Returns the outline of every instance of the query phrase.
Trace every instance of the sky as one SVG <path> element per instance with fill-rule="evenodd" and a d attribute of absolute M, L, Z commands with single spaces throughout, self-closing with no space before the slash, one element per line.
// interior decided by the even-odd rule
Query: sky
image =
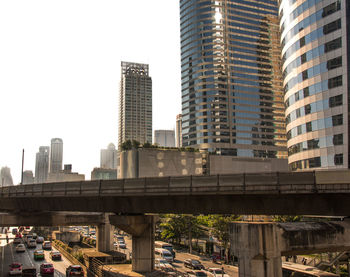
<path fill-rule="evenodd" d="M 73 171 L 85 174 L 85 179 L 89 180 L 92 169 L 100 166 L 100 150 L 105 149 L 111 141 L 117 146 L 118 128 L 118 101 L 121 61 L 125 61 L 149 64 L 153 85 L 153 130 L 162 129 L 175 129 L 176 114 L 181 113 L 181 79 L 180 46 L 179 0 L 135 0 L 129 1 L 110 0 L 0 0 L 0 167 L 9 166 L 15 185 L 21 182 L 22 149 L 24 149 L 24 170 L 35 170 L 35 156 L 40 146 L 50 146 L 51 138 L 63 138 L 63 164 L 72 164 Z"/>

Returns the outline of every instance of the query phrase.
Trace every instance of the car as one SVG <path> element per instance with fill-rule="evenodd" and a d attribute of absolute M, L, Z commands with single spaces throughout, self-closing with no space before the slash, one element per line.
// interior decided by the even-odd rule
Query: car
<path fill-rule="evenodd" d="M 66 276 L 84 276 L 84 273 L 83 268 L 79 265 L 70 265 L 66 270 Z"/>
<path fill-rule="evenodd" d="M 35 250 L 33 254 L 34 256 L 34 260 L 41 260 L 45 259 L 44 251 L 42 250 Z"/>
<path fill-rule="evenodd" d="M 24 244 L 21 243 L 17 245 L 16 248 L 16 252 L 25 252 L 25 248 Z"/>
<path fill-rule="evenodd" d="M 22 234 L 21 233 L 17 233 L 15 236 L 15 238 L 22 238 Z"/>
<path fill-rule="evenodd" d="M 225 273 L 223 269 L 219 268 L 209 268 L 208 271 L 210 274 L 208 275 L 215 277 L 230 277 L 229 275 Z"/>
<path fill-rule="evenodd" d="M 199 260 L 193 259 L 188 259 L 184 260 L 184 266 L 192 269 L 196 269 L 199 270 L 204 269 L 204 267 Z"/>
<path fill-rule="evenodd" d="M 17 228 L 13 228 L 12 230 L 12 234 L 15 235 L 18 233 L 18 229 Z"/>
<path fill-rule="evenodd" d="M 28 240 L 27 241 L 27 247 L 30 248 L 36 248 L 36 240 L 34 239 L 30 239 Z"/>
<path fill-rule="evenodd" d="M 22 277 L 24 276 L 27 277 L 36 277 L 37 275 L 36 268 L 34 267 L 26 267 L 22 269 Z"/>
<path fill-rule="evenodd" d="M 22 274 L 22 264 L 21 264 L 17 262 L 13 262 L 13 263 L 9 265 L 9 275 L 18 275 Z"/>
<path fill-rule="evenodd" d="M 54 273 L 54 267 L 52 263 L 44 263 L 40 265 L 40 274 L 45 275 L 53 275 Z"/>
<path fill-rule="evenodd" d="M 118 241 L 117 243 L 118 247 L 122 249 L 126 249 L 126 245 L 125 241 Z"/>
<path fill-rule="evenodd" d="M 171 265 L 167 260 L 163 259 L 155 259 L 155 268 L 162 271 L 170 273 L 171 272 L 177 273 L 176 272 L 175 267 Z"/>
<path fill-rule="evenodd" d="M 38 243 L 39 244 L 44 242 L 44 238 L 40 236 L 39 235 L 36 239 L 36 243 Z"/>
<path fill-rule="evenodd" d="M 61 260 L 62 258 L 61 253 L 58 251 L 52 250 L 50 253 L 50 258 L 53 260 Z"/>
<path fill-rule="evenodd" d="M 207 277 L 208 275 L 205 271 L 201 270 L 194 270 L 190 271 L 187 271 L 185 276 L 190 277 Z"/>
<path fill-rule="evenodd" d="M 34 240 L 35 239 L 37 238 L 37 234 L 35 233 L 32 234 Z"/>
<path fill-rule="evenodd" d="M 42 245 L 42 249 L 47 250 L 51 250 L 52 248 L 51 242 L 49 241 L 44 241 Z"/>
<path fill-rule="evenodd" d="M 13 244 L 18 244 L 22 243 L 22 239 L 18 237 L 16 237 L 15 239 L 14 237 Z"/>

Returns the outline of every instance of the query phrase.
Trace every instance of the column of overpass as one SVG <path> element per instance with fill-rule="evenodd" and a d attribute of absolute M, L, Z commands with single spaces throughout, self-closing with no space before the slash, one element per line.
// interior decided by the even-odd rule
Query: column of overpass
<path fill-rule="evenodd" d="M 109 252 L 113 250 L 113 240 L 114 226 L 111 225 L 109 221 L 109 216 L 107 213 L 103 216 L 105 217 L 104 222 L 97 225 L 96 228 L 96 247 L 97 251 L 104 252 Z"/>
<path fill-rule="evenodd" d="M 132 270 L 140 273 L 150 272 L 154 270 L 154 245 L 155 227 L 156 217 L 152 215 L 145 215 L 123 216 L 116 215 L 114 216 L 110 216 L 110 222 L 117 227 L 131 235 L 132 235 Z"/>
<path fill-rule="evenodd" d="M 282 270 L 281 251 L 279 248 L 279 243 L 275 224 L 253 223 L 238 223 L 230 225 L 231 241 L 230 239 L 232 254 L 238 257 L 239 269 L 239 277 L 263 277 L 267 276 L 272 277 L 282 277 Z"/>

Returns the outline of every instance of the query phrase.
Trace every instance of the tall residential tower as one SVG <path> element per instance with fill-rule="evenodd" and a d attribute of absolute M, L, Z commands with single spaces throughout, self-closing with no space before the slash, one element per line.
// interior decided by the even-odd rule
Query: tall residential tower
<path fill-rule="evenodd" d="M 63 160 L 63 140 L 59 138 L 54 138 L 52 139 L 51 140 L 50 162 L 50 173 L 56 173 L 62 170 Z"/>
<path fill-rule="evenodd" d="M 149 74 L 149 65 L 145 64 L 125 62 L 121 62 L 121 76 L 119 102 L 119 131 L 118 148 L 120 149 L 122 143 L 128 140 L 134 140 L 138 141 L 142 144 L 146 142 L 152 143 L 152 80 Z"/>
<path fill-rule="evenodd" d="M 240 0 L 216 0 L 206 1 L 180 0 L 181 43 L 182 91 L 182 146 L 188 146 L 207 150 L 212 153 L 241 157 L 262 158 L 287 158 L 282 79 L 281 68 L 279 34 L 278 5 L 277 1 L 269 0 L 254 1 Z"/>
<path fill-rule="evenodd" d="M 41 146 L 39 147 L 39 151 L 40 152 L 36 153 L 35 173 L 35 180 L 34 178 L 35 183 L 44 183 L 47 181 L 49 169 L 49 159 L 50 147 L 48 146 Z"/>
<path fill-rule="evenodd" d="M 279 10 L 280 18 L 282 54 L 286 113 L 287 132 L 289 159 L 288 159 L 290 170 L 297 170 L 349 168 L 349 92 L 349 29 L 350 19 L 349 15 L 350 1 L 342 0 L 306 0 L 302 1 L 288 0 L 281 0 Z"/>

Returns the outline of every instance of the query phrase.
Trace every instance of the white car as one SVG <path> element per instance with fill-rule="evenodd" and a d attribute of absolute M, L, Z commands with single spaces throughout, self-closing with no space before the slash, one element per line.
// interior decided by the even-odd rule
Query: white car
<path fill-rule="evenodd" d="M 22 275 L 22 264 L 18 263 L 19 262 L 15 262 L 9 265 L 9 275 Z"/>
<path fill-rule="evenodd" d="M 164 259 L 155 259 L 155 268 L 165 272 L 173 272 L 175 273 L 176 271 L 174 267 L 167 261 Z"/>
<path fill-rule="evenodd" d="M 230 277 L 230 275 L 226 274 L 223 269 L 219 268 L 209 268 L 208 271 L 209 272 L 211 276 L 216 277 Z"/>
<path fill-rule="evenodd" d="M 24 244 L 21 243 L 17 245 L 16 248 L 16 252 L 25 252 L 25 248 Z"/>

